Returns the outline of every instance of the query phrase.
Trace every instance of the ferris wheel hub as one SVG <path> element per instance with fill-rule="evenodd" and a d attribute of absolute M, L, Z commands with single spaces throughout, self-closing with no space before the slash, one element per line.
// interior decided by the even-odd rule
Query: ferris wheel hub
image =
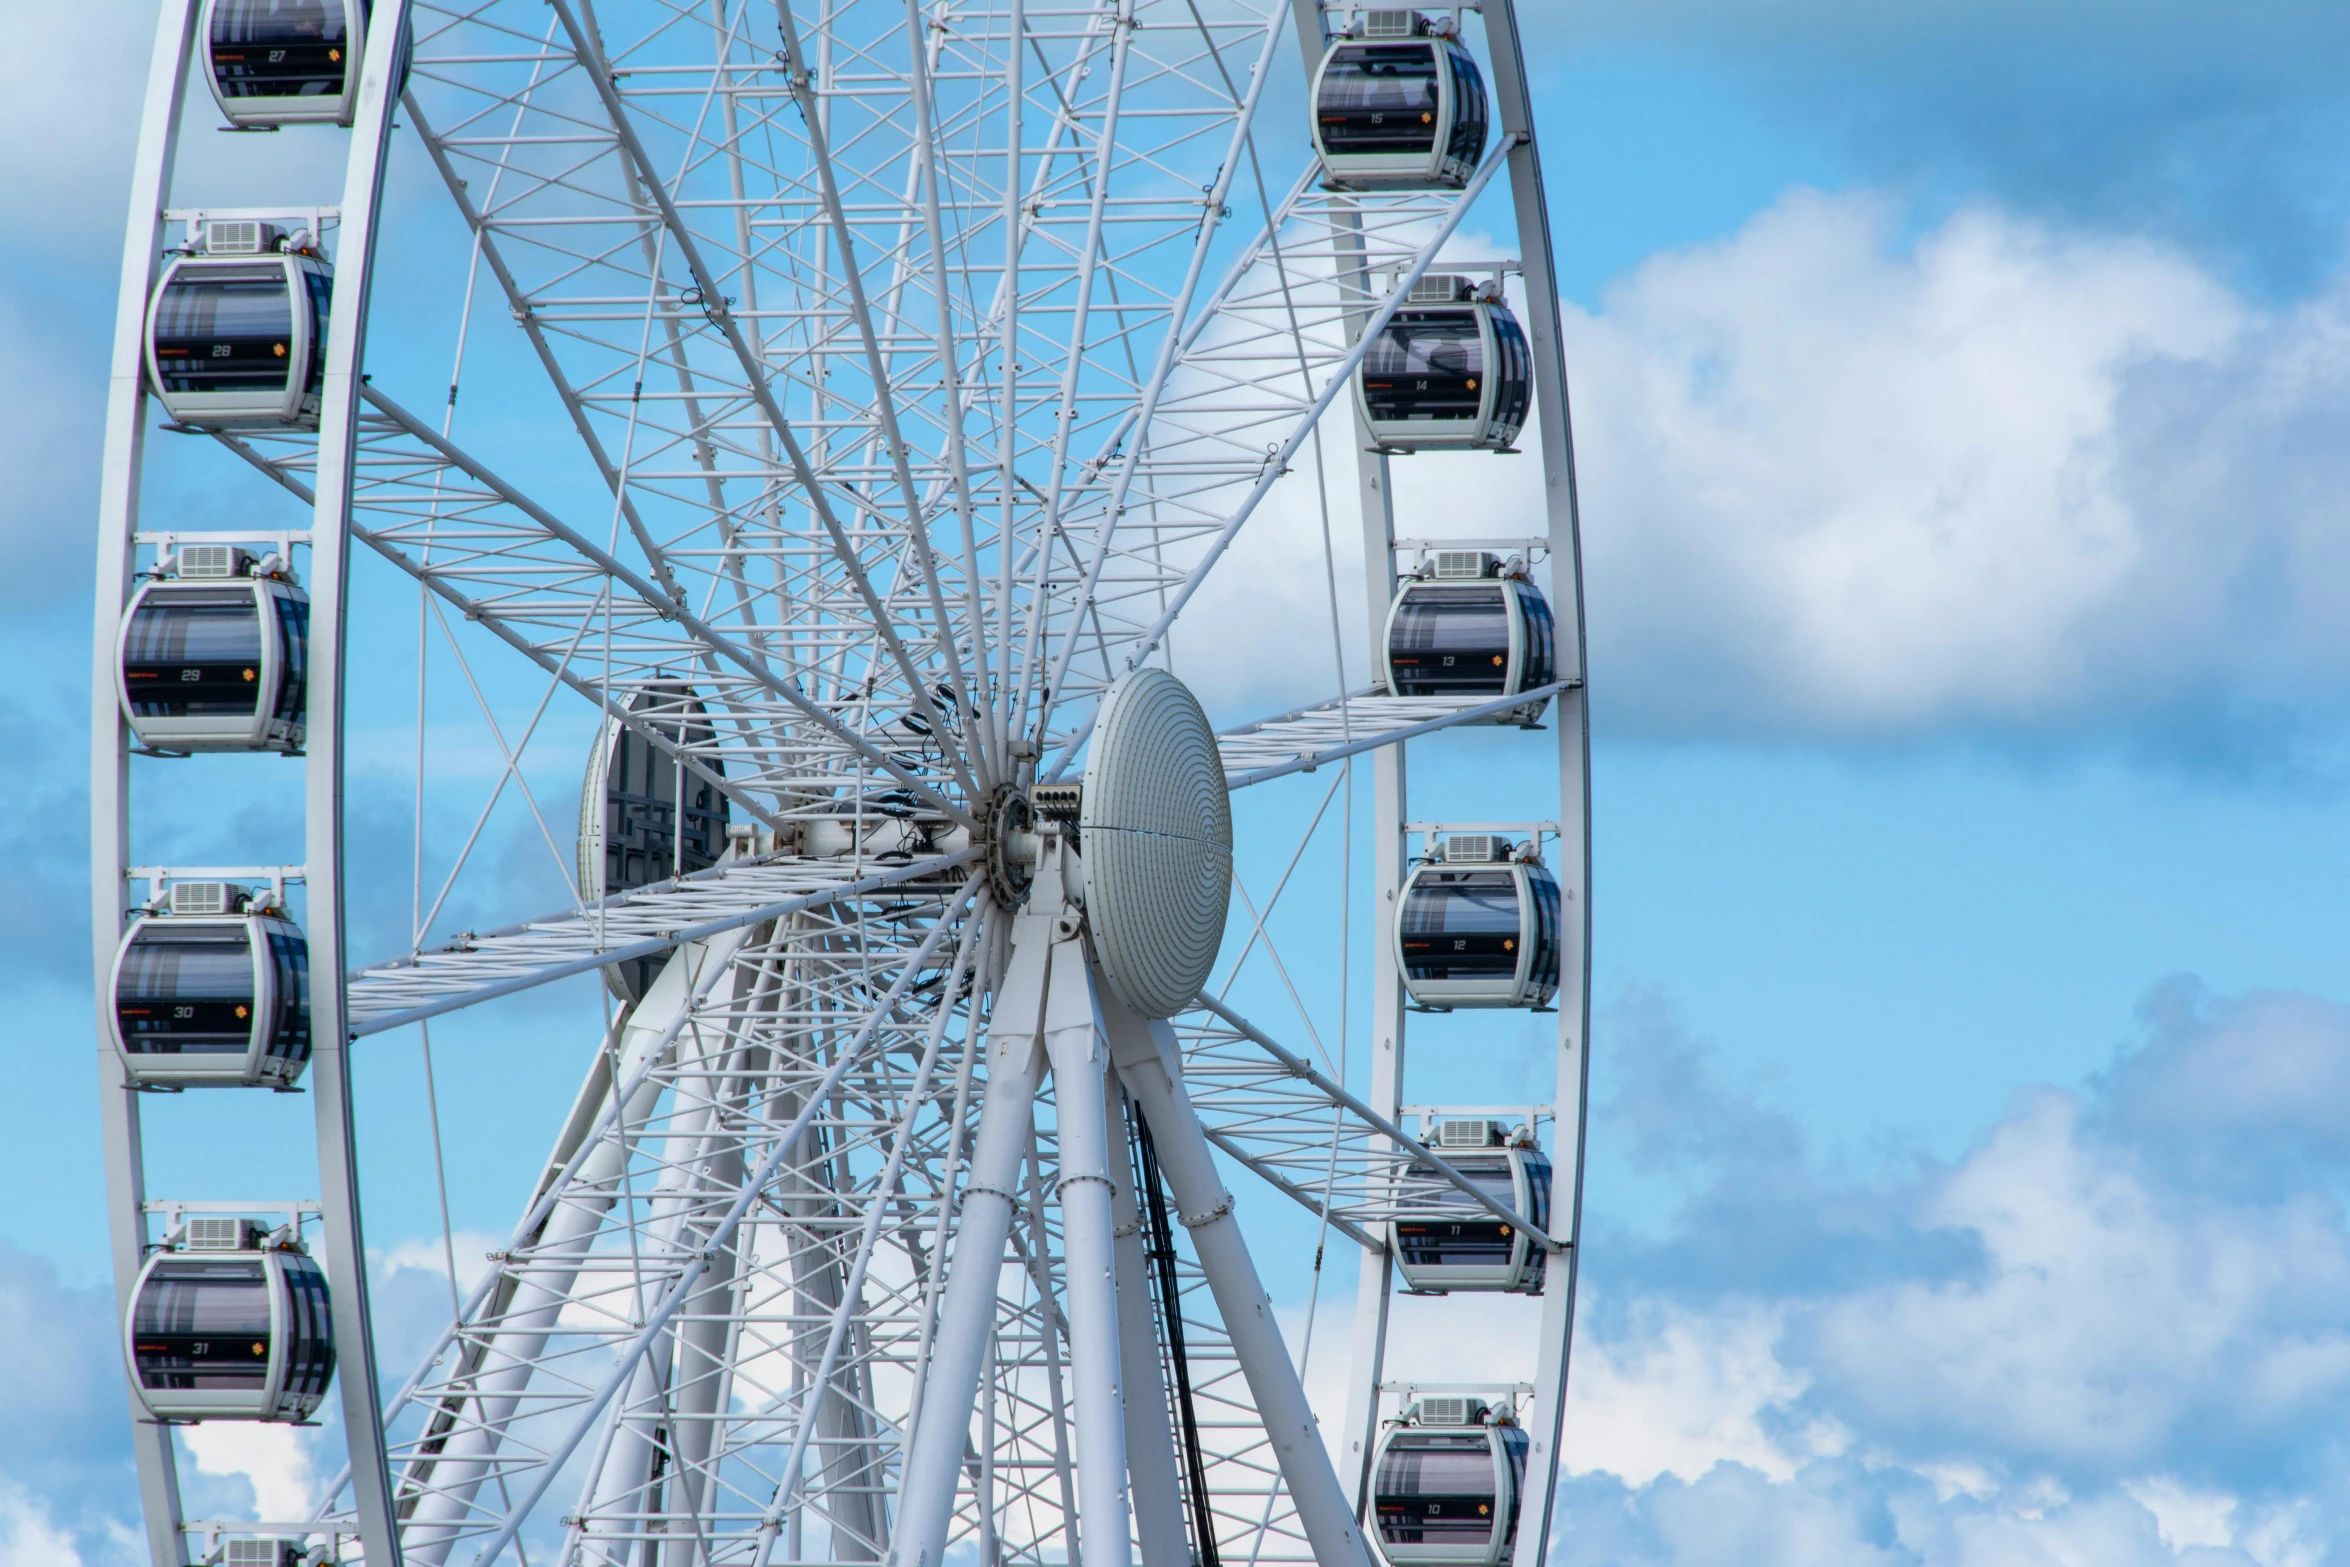
<path fill-rule="evenodd" d="M 1146 1018 L 1167 1019 L 1191 1004 L 1216 960 L 1228 907 L 1232 869 L 1232 840 L 1228 790 L 1213 731 L 1195 697 L 1181 681 L 1163 670 L 1145 668 L 1126 675 L 1104 695 L 1077 810 L 1084 863 L 1084 897 L 1103 977 L 1126 1005 Z"/>
<path fill-rule="evenodd" d="M 983 828 L 985 853 L 984 864 L 990 890 L 999 907 L 1009 910 L 1021 904 L 1033 879 L 1037 855 L 1034 812 L 1027 794 L 1017 784 L 1006 782 L 993 788 L 979 813 Z"/>

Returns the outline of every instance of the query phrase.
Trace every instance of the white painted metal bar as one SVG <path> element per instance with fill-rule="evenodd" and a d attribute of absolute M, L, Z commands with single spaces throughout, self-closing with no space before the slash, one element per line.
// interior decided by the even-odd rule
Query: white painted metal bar
<path fill-rule="evenodd" d="M 1203 1130 L 1186 1093 L 1172 1031 L 1164 1022 L 1144 1021 L 1105 990 L 1099 993 L 1104 1023 L 1121 1081 L 1151 1127 L 1161 1165 L 1243 1371 L 1293 1505 L 1320 1567 L 1372 1567 L 1372 1559 L 1350 1501 L 1341 1488 L 1265 1291 L 1233 1214 L 1233 1201 L 1217 1174 Z"/>
<path fill-rule="evenodd" d="M 1125 1445 L 1136 1537 L 1142 1567 L 1192 1567 L 1173 1432 L 1172 1409 L 1161 1351 L 1160 1329 L 1153 1303 L 1141 1214 L 1133 1182 L 1133 1162 L 1127 1152 L 1131 1135 L 1126 1097 L 1113 1072 L 1103 1073 L 1104 1123 L 1109 1141 L 1116 1293 Z"/>
<path fill-rule="evenodd" d="M 1283 442 L 1265 460 L 1254 483 L 1200 553 L 1156 620 L 1131 645 L 1125 667 L 1136 668 L 1158 645 L 1275 482 L 1288 471 L 1290 463 L 1315 430 L 1331 403 L 1351 385 L 1351 378 L 1415 283 L 1470 211 L 1478 195 L 1505 166 L 1505 157 L 1490 157 L 1455 200 L 1408 265 L 1401 269 L 1384 300 L 1371 312 L 1359 337 L 1327 372 L 1324 385 L 1298 417 Z M 1091 730 L 1094 715 L 1089 715 L 1066 743 L 1052 773 L 1055 778 L 1065 771 Z"/>
<path fill-rule="evenodd" d="M 1270 1038 L 1223 1003 L 1203 993 L 1197 1003 L 1278 1062 L 1287 1074 L 1308 1084 L 1330 1102 L 1343 1108 L 1388 1141 L 1409 1151 L 1409 1165 L 1432 1172 L 1500 1220 L 1539 1236 L 1546 1232 L 1475 1183 L 1439 1155 L 1423 1145 L 1393 1119 L 1385 1115 Z M 1376 1199 L 1368 1192 L 1363 1196 L 1367 1203 Z M 1565 1246 L 1567 1242 L 1553 1238 L 1554 1245 Z"/>
<path fill-rule="evenodd" d="M 1081 1567 L 1131 1567 L 1132 1560 L 1118 1304 L 1113 1179 L 1103 1100 L 1110 1067 L 1084 944 L 1072 928 L 1052 946 L 1044 1027 L 1045 1048 L 1053 1073 L 1058 1176 L 1055 1191 L 1062 1210 L 1065 1257 L 1065 1298 L 1071 1366 Z"/>
<path fill-rule="evenodd" d="M 745 936 L 730 931 L 707 943 L 683 944 L 616 1029 L 618 1040 L 596 1057 L 603 1086 L 601 1115 L 585 1127 L 577 1115 L 548 1166 L 537 1201 L 516 1231 L 512 1246 L 531 1243 L 532 1266 L 524 1273 L 485 1276 L 460 1319 L 478 1324 L 461 1353 L 467 1361 L 462 1398 L 442 1401 L 431 1416 L 441 1440 L 429 1457 L 411 1458 L 403 1477 L 405 1541 L 413 1567 L 440 1567 L 475 1515 L 475 1496 L 497 1471 L 497 1454 L 536 1372 L 536 1363 L 569 1300 L 571 1286 L 612 1206 L 611 1188 L 632 1155 L 635 1127 L 642 1127 L 661 1088 L 651 1077 L 712 987 L 725 976 Z M 508 1292 L 494 1331 L 479 1331 L 479 1312 L 503 1285 Z M 404 1407 L 427 1371 L 438 1362 L 446 1344 L 436 1346 L 389 1411 Z"/>
<path fill-rule="evenodd" d="M 1580 684 L 1568 679 L 1503 697 L 1397 697 L 1377 695 L 1351 697 L 1218 734 L 1218 746 L 1229 788 L 1235 790 L 1319 767 L 1380 748 L 1389 747 L 1557 695 Z"/>
<path fill-rule="evenodd" d="M 638 1360 L 664 1332 L 712 1264 L 714 1256 L 728 1244 L 748 1211 L 767 1189 L 777 1169 L 851 1069 L 861 1064 L 872 1035 L 901 1001 L 926 962 L 953 927 L 948 919 L 941 919 L 904 963 L 862 1028 L 841 1046 L 825 1076 L 810 1088 L 794 1121 L 772 1134 L 771 1148 L 747 1179 L 724 1214 L 671 1282 L 635 1337 L 620 1349 L 613 1372 L 588 1402 L 569 1432 L 549 1448 L 537 1477 L 515 1501 L 474 1560 L 483 1567 L 495 1561 L 514 1540 L 553 1481 L 631 1375 Z M 953 902 L 958 910 L 977 889 L 979 878 L 967 880 Z"/>
<path fill-rule="evenodd" d="M 975 1141 L 951 1258 L 941 1260 L 947 1279 L 936 1335 L 923 1374 L 897 1498 L 896 1527 L 888 1560 L 895 1567 L 942 1567 L 986 1347 L 996 1319 L 999 1282 L 1018 1196 L 1020 1174 L 1033 1133 L 1033 1106 L 1043 1067 L 1042 1036 L 1051 944 L 1061 899 L 1052 897 L 1052 912 L 1041 911 L 1033 894 L 1028 909 L 1011 920 L 1011 963 L 997 987 L 986 1049 L 987 1074 Z"/>
<path fill-rule="evenodd" d="M 401 1567 L 401 1546 L 386 1451 L 364 1236 L 344 972 L 349 911 L 345 884 L 344 757 L 347 635 L 349 626 L 349 521 L 355 488 L 364 357 L 395 95 L 409 14 L 409 0 L 378 0 L 369 14 L 370 46 L 363 52 L 342 197 L 334 301 L 325 347 L 310 563 L 312 622 L 308 648 L 306 770 L 306 935 L 311 955 L 310 1027 L 314 1051 L 310 1076 L 317 1128 L 324 1259 L 336 1340 L 349 1349 L 338 1357 L 338 1388 L 361 1544 L 368 1567 Z"/>
<path fill-rule="evenodd" d="M 517 490 L 386 395 L 370 387 L 363 392 L 368 404 L 449 463 L 475 479 L 630 591 L 665 618 L 675 620 L 705 646 L 875 766 L 887 772 L 914 793 L 969 826 L 977 826 L 968 811 L 816 703 L 791 682 L 778 678 L 755 652 L 742 647 L 598 545 Z"/>
<path fill-rule="evenodd" d="M 125 928 L 125 873 L 130 857 L 129 734 L 117 698 L 118 636 L 132 586 L 133 539 L 138 530 L 147 414 L 144 360 L 145 319 L 164 238 L 163 218 L 177 146 L 196 0 L 165 0 L 160 8 L 132 174 L 109 379 L 100 491 L 91 688 L 90 847 L 94 1022 L 116 1312 L 128 1317 L 148 1235 L 140 1101 L 113 1041 L 113 1002 L 108 981 Z M 175 1451 L 170 1429 L 153 1421 L 126 1382 L 131 1433 L 150 1567 L 182 1567 L 185 1561 Z"/>
<path fill-rule="evenodd" d="M 349 981 L 353 1036 L 377 1033 L 589 970 L 649 956 L 673 946 L 831 903 L 949 876 L 978 857 L 980 850 L 966 849 L 950 855 L 923 856 L 883 871 L 855 877 L 853 861 L 781 859 L 724 864 L 686 878 L 619 895 L 578 910 L 526 922 L 362 970 Z"/>
<path fill-rule="evenodd" d="M 1515 0 L 1491 0 L 1483 10 L 1499 126 L 1510 138 L 1510 187 L 1525 284 L 1525 326 L 1534 373 L 1534 409 L 1541 454 L 1559 673 L 1579 683 L 1559 696 L 1555 730 L 1562 833 L 1553 846 L 1551 869 L 1559 885 L 1563 929 L 1557 1010 L 1551 1202 L 1555 1238 L 1569 1243 L 1547 1260 L 1532 1404 L 1522 1419 L 1530 1440 L 1526 1473 L 1534 1494 L 1521 1510 L 1513 1559 L 1527 1564 L 1546 1560 L 1565 1407 L 1577 1286 L 1589 1080 L 1591 920 L 1591 825 L 1588 703 L 1581 681 L 1586 664 L 1579 502 L 1552 230 L 1534 130 L 1532 99 Z"/>

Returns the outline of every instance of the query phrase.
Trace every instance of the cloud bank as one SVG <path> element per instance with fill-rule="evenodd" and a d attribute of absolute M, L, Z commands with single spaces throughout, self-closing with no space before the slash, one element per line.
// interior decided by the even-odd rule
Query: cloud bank
<path fill-rule="evenodd" d="M 2182 980 L 2149 995 L 2137 1039 L 2082 1089 L 2031 1088 L 1957 1161 L 1840 1172 L 1809 1151 L 1790 1117 L 1712 1081 L 1705 1056 L 1652 998 L 1620 1007 L 1610 1030 L 1621 1088 L 1601 1111 L 1598 1141 L 1683 1191 L 1672 1221 L 1654 1236 L 1608 1228 L 1604 1174 L 1596 1178 L 1555 1564 L 1807 1564 L 2314 1563 L 2342 1545 L 2344 1416 L 2350 1413 L 2350 1233 L 2336 1192 L 2346 1168 L 2340 1134 L 2317 1109 L 2350 1063 L 2350 1009 L 2298 995 L 2209 996 Z"/>

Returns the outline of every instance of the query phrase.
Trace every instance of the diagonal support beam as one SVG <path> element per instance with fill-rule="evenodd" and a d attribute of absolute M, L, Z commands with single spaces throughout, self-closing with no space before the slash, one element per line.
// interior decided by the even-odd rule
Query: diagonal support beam
<path fill-rule="evenodd" d="M 446 948 L 360 970 L 349 978 L 353 1037 L 378 1033 L 592 970 L 657 954 L 677 945 L 948 873 L 978 859 L 985 851 L 975 847 L 952 855 L 924 858 L 872 875 L 808 888 L 810 862 L 772 861 L 757 865 L 725 864 L 670 883 L 609 898 L 580 912 L 506 927 Z M 802 884 L 779 898 L 777 882 Z M 609 939 L 616 928 L 626 939 Z"/>
<path fill-rule="evenodd" d="M 1507 155 L 1518 139 L 1509 139 L 1461 190 L 1447 215 L 1398 275 L 1388 295 L 1369 317 L 1360 336 L 1330 371 L 1326 384 L 1300 416 L 1282 445 L 1268 456 L 1255 483 L 1212 539 L 1150 629 L 1132 644 L 1126 668 L 1135 669 L 1155 650 L 1241 529 L 1311 435 L 1332 402 L 1351 384 L 1353 375 L 1411 289 L 1459 227 L 1487 185 L 1507 166 Z M 1075 730 L 1046 781 L 1059 781 L 1091 731 L 1098 709 Z"/>
<path fill-rule="evenodd" d="M 1394 698 L 1373 690 L 1219 733 L 1217 741 L 1225 762 L 1227 787 L 1234 790 L 1296 773 L 1311 772 L 1324 765 L 1548 699 L 1583 683 L 1569 678 L 1508 696 L 1464 702 L 1456 698 Z M 1312 740 L 1333 728 L 1354 738 L 1315 747 Z M 1294 753 L 1279 762 L 1263 759 L 1284 750 Z"/>
<path fill-rule="evenodd" d="M 362 392 L 371 407 L 430 449 L 438 459 L 463 472 L 634 593 L 664 619 L 673 620 L 761 686 L 925 800 L 976 831 L 979 823 L 967 810 L 840 721 L 791 682 L 778 678 L 757 654 L 734 641 L 662 591 L 655 584 L 512 487 L 385 394 L 368 385 Z"/>
<path fill-rule="evenodd" d="M 873 626 L 906 681 L 910 700 L 917 704 L 936 735 L 950 732 L 862 564 L 834 511 L 759 358 L 750 347 L 694 237 L 639 138 L 618 91 L 615 75 L 599 44 L 569 0 L 550 0 L 613 126 L 615 137 L 646 187 L 705 304 L 710 320 L 718 327 L 736 358 L 749 393 L 781 443 L 796 479 L 831 540 L 844 569 L 865 605 Z M 920 784 L 911 785 L 976 830 L 976 819 Z"/>
<path fill-rule="evenodd" d="M 1413 1162 L 1423 1164 L 1463 1194 L 1501 1220 L 1543 1240 L 1555 1250 L 1566 1250 L 1572 1242 L 1549 1233 L 1488 1193 L 1392 1121 L 1304 1060 L 1277 1043 L 1219 1000 L 1202 993 L 1196 1003 L 1278 1061 L 1287 1072 L 1305 1082 L 1399 1146 L 1412 1149 Z"/>

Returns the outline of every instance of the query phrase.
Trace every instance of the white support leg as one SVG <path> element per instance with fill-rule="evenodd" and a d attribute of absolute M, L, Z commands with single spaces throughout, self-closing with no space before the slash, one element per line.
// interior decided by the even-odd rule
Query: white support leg
<path fill-rule="evenodd" d="M 1105 992 L 1101 1002 L 1115 1062 L 1125 1086 L 1152 1130 L 1158 1156 L 1260 1415 L 1294 1506 L 1319 1567 L 1372 1567 L 1372 1560 L 1335 1471 L 1238 1225 L 1197 1117 L 1184 1088 L 1173 1031 L 1166 1023 L 1143 1020 Z"/>
<path fill-rule="evenodd" d="M 996 998 L 987 1047 L 987 1072 L 979 1127 L 961 1206 L 961 1221 L 948 1269 L 939 1327 L 920 1390 L 920 1408 L 901 1478 L 896 1523 L 889 1559 L 897 1567 L 940 1567 L 961 1479 L 981 1367 L 996 1319 L 999 1285 L 1021 1173 L 1033 1130 L 1034 1101 L 1042 1066 L 1041 1044 L 1046 978 L 1056 914 L 1025 913 L 1013 920 L 1009 966 Z"/>
<path fill-rule="evenodd" d="M 607 1093 L 637 1082 L 611 1135 L 582 1159 L 569 1184 L 576 1194 L 555 1204 L 531 1245 L 531 1265 L 517 1274 L 510 1294 L 491 1314 L 496 1326 L 480 1340 L 458 1394 L 428 1416 L 428 1430 L 446 1434 L 408 1464 L 401 1486 L 406 1567 L 443 1567 L 460 1536 L 481 1527 L 474 1500 L 494 1473 L 508 1424 L 516 1418 L 575 1279 L 613 1205 L 615 1184 L 634 1147 L 635 1133 L 657 1104 L 663 1085 L 643 1068 L 672 1050 L 693 1009 L 715 984 L 744 981 L 731 962 L 752 933 L 744 931 L 680 948 L 621 1026 L 614 1080 Z M 575 1153 L 570 1128 L 548 1163 L 551 1182 Z M 584 1106 L 573 1115 L 573 1129 L 594 1121 L 597 1108 Z"/>
<path fill-rule="evenodd" d="M 1105 1122 L 1114 1151 L 1111 1166 L 1120 1353 L 1128 1472 L 1142 1567 L 1191 1567 L 1169 1394 L 1160 1353 L 1139 1205 L 1131 1176 L 1131 1161 L 1122 1156 L 1129 1134 L 1124 1093 L 1113 1076 L 1105 1081 Z"/>
<path fill-rule="evenodd" d="M 1108 1063 L 1084 940 L 1072 929 L 1052 946 L 1044 1041 L 1054 1076 L 1065 1265 L 1065 1305 L 1069 1328 L 1078 1502 L 1078 1547 L 1082 1567 L 1132 1567 L 1121 1370 L 1111 1165 L 1104 1102 Z"/>

